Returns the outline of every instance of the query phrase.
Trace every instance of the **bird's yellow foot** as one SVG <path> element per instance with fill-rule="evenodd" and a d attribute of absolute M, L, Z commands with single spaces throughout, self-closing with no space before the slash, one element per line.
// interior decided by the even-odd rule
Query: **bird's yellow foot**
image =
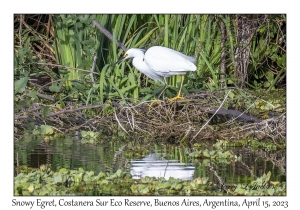
<path fill-rule="evenodd" d="M 184 98 L 179 95 L 176 96 L 176 97 L 168 99 L 170 103 L 171 102 L 172 102 L 176 100 L 183 100 Z"/>
<path fill-rule="evenodd" d="M 149 106 L 148 110 L 150 111 L 150 110 L 154 104 L 158 103 L 160 101 L 156 99 L 152 101 Z"/>

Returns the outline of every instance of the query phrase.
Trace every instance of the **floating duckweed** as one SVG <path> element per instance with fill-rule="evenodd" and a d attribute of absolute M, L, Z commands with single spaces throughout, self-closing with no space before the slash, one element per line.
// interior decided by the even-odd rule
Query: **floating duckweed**
<path fill-rule="evenodd" d="M 286 182 L 274 182 L 270 181 L 271 173 L 269 172 L 253 181 L 246 187 L 240 184 L 229 186 L 227 192 L 219 187 L 219 183 L 208 182 L 208 177 L 198 177 L 190 181 L 171 178 L 167 180 L 163 178 L 145 177 L 139 180 L 133 179 L 124 172 L 120 170 L 113 174 L 106 174 L 102 172 L 95 176 L 93 171 L 84 171 L 83 169 L 73 170 L 61 169 L 57 172 L 51 172 L 47 173 L 44 171 L 38 169 L 27 174 L 23 173 L 18 174 L 14 179 L 14 195 L 47 195 L 51 196 L 56 195 L 137 195 L 220 195 L 272 195 L 277 196 L 286 194 Z M 260 188 L 256 186 L 268 186 L 264 188 Z"/>

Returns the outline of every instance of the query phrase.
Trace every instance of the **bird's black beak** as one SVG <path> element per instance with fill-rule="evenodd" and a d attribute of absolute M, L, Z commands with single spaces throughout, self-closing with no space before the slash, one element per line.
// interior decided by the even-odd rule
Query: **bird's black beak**
<path fill-rule="evenodd" d="M 123 55 L 114 65 L 121 63 L 125 58 Z"/>

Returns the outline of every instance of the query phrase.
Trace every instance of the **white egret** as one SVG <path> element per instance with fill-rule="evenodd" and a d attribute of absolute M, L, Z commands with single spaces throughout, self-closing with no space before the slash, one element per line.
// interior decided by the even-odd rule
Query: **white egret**
<path fill-rule="evenodd" d="M 146 50 L 136 48 L 132 48 L 127 51 L 116 63 L 117 64 L 121 62 L 126 59 L 133 58 L 132 65 L 138 70 L 147 76 L 155 81 L 159 81 L 165 84 L 165 86 L 159 96 L 160 97 L 167 87 L 167 83 L 165 78 L 174 75 L 181 75 L 181 83 L 179 91 L 176 97 L 169 99 L 169 101 L 173 101 L 177 99 L 184 99 L 179 95 L 181 94 L 182 84 L 184 79 L 184 75 L 189 71 L 196 71 L 196 67 L 194 64 L 196 60 L 194 57 L 188 56 L 169 48 L 164 47 L 160 46 L 154 46 Z"/>

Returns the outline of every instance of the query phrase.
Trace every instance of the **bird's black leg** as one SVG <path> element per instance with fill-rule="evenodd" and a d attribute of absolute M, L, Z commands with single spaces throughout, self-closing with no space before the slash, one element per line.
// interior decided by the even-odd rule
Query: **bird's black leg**
<path fill-rule="evenodd" d="M 164 81 L 165 85 L 163 89 L 159 95 L 158 98 L 159 99 L 164 92 L 168 87 L 168 85 L 166 81 L 166 79 L 164 76 Z"/>

